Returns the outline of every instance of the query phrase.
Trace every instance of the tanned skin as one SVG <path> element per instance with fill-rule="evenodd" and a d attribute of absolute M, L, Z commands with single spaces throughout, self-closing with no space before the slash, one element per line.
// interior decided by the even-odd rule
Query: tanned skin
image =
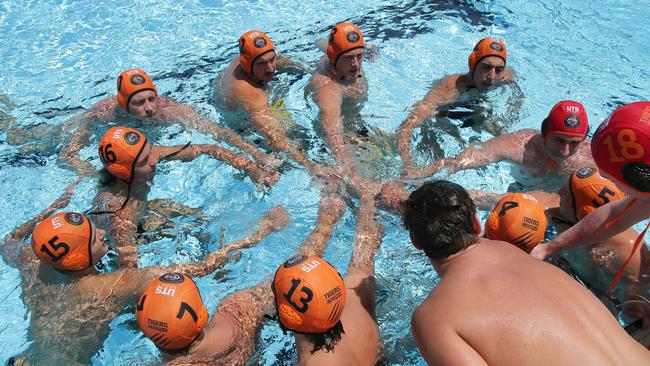
<path fill-rule="evenodd" d="M 30 245 L 20 241 L 26 238 L 36 224 L 67 204 L 71 194 L 71 188 L 42 213 L 10 234 L 0 249 L 6 262 L 20 271 L 23 301 L 32 314 L 27 335 L 32 342 L 26 351 L 14 360 L 18 364 L 26 365 L 37 360 L 44 360 L 53 365 L 87 365 L 109 334 L 109 323 L 116 316 L 123 313 L 128 305 L 135 304 L 138 298 L 152 280 L 168 272 L 182 272 L 191 276 L 204 276 L 228 263 L 229 254 L 236 250 L 248 248 L 258 243 L 266 236 L 285 227 L 289 218 L 283 207 L 279 206 L 267 212 L 259 222 L 256 231 L 249 237 L 226 245 L 218 250 L 207 255 L 200 262 L 176 264 L 167 267 L 155 266 L 143 268 L 127 268 L 108 273 L 97 273 L 94 267 L 78 272 L 59 272 L 40 262 L 34 254 Z M 96 229 L 98 238 L 92 247 L 106 245 L 100 242 L 104 230 Z"/>
<path fill-rule="evenodd" d="M 164 360 L 170 365 L 244 365 L 255 351 L 259 330 L 264 320 L 264 315 L 273 313 L 275 305 L 271 286 L 272 276 L 257 285 L 246 289 L 240 290 L 226 297 L 222 300 L 204 332 L 203 338 L 192 346 L 186 355 L 179 356 L 163 353 Z M 322 198 L 319 207 L 317 223 L 311 233 L 302 243 L 296 253 L 308 256 L 321 256 L 332 234 L 334 226 L 344 212 L 344 204 L 339 195 L 331 192 Z"/>
<path fill-rule="evenodd" d="M 268 83 L 272 80 L 276 70 L 294 70 L 299 68 L 295 63 L 273 51 L 262 55 L 256 59 L 253 65 L 254 78 L 241 68 L 238 57 L 219 75 L 216 82 L 214 100 L 230 111 L 243 110 L 248 114 L 254 127 L 266 137 L 271 148 L 289 153 L 292 159 L 312 171 L 315 167 L 296 143 L 287 136 L 285 126 L 278 120 L 269 104 L 267 92 Z"/>
<path fill-rule="evenodd" d="M 165 127 L 179 122 L 186 129 L 195 129 L 200 132 L 211 134 L 215 139 L 225 141 L 246 153 L 263 166 L 265 170 L 273 170 L 281 163 L 278 159 L 264 153 L 254 146 L 243 139 L 234 131 L 223 127 L 206 117 L 201 115 L 191 106 L 180 103 L 170 98 L 155 95 L 154 91 L 144 91 L 134 95 L 129 102 L 129 112 L 124 111 L 118 104 L 114 95 L 110 96 L 98 102 L 94 105 L 80 117 L 74 118 L 64 124 L 63 131 L 71 131 L 72 137 L 62 149 L 59 155 L 61 162 L 71 167 L 81 175 L 92 175 L 95 171 L 93 164 L 80 158 L 78 154 L 79 150 L 89 145 L 89 141 L 93 133 L 91 127 L 98 124 L 105 125 L 118 122 L 127 126 L 132 125 L 134 120 L 139 120 L 151 127 Z"/>
<path fill-rule="evenodd" d="M 161 160 L 166 161 L 176 160 L 190 161 L 201 155 L 207 155 L 216 159 L 224 161 L 236 168 L 246 171 L 254 182 L 267 187 L 272 186 L 280 176 L 277 172 L 267 172 L 246 157 L 237 154 L 230 150 L 213 145 L 168 146 L 170 147 L 154 146 L 147 143 L 135 164 L 134 177 L 129 191 L 129 184 L 119 179 L 114 179 L 110 185 L 95 198 L 95 211 L 111 211 L 106 214 L 99 215 L 101 225 L 110 228 L 110 236 L 116 240 L 116 250 L 120 253 L 119 261 L 122 266 L 133 267 L 137 265 L 138 244 L 135 238 L 147 206 L 147 196 L 151 188 L 148 183 L 152 180 L 155 173 L 156 166 Z M 129 194 L 128 201 L 122 209 L 118 210 L 123 204 L 127 198 L 127 191 Z"/>
<path fill-rule="evenodd" d="M 345 306 L 340 319 L 345 332 L 335 346 L 332 352 L 321 350 L 312 353 L 313 345 L 305 336 L 298 333 L 294 333 L 298 355 L 297 365 L 375 365 L 381 356 L 382 346 L 376 321 L 375 309 L 376 303 L 376 285 L 374 275 L 375 264 L 374 256 L 380 244 L 383 233 L 383 226 L 376 224 L 376 205 L 374 197 L 375 192 L 368 190 L 360 190 L 361 205 L 357 214 L 357 227 L 355 237 L 355 244 L 347 274 L 344 279 L 347 292 Z"/>
<path fill-rule="evenodd" d="M 482 59 L 476 67 L 473 74 L 471 70 L 465 74 L 457 74 L 446 76 L 427 93 L 424 98 L 413 106 L 410 114 L 402 123 L 398 129 L 397 134 L 398 147 L 403 164 L 403 175 L 409 177 L 416 175 L 417 168 L 412 160 L 410 148 L 413 131 L 417 128 L 427 119 L 437 115 L 440 107 L 454 102 L 462 95 L 471 89 L 476 89 L 481 93 L 498 85 L 512 82 L 514 78 L 514 69 L 505 66 L 505 62 L 500 57 L 489 56 Z"/>

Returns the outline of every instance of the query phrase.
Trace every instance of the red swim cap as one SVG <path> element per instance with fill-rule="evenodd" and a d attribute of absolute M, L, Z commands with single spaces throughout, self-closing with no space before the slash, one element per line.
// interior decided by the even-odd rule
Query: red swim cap
<path fill-rule="evenodd" d="M 557 135 L 567 137 L 579 137 L 585 139 L 589 128 L 587 115 L 583 105 L 579 102 L 568 100 L 564 100 L 556 104 L 551 110 L 548 116 L 543 122 L 544 128 L 544 137 L 545 141 L 550 135 Z"/>
<path fill-rule="evenodd" d="M 328 60 L 336 67 L 336 63 L 341 55 L 342 54 L 351 50 L 359 48 L 364 48 L 364 38 L 360 29 L 352 23 L 338 23 L 330 32 L 329 41 L 327 49 Z"/>
<path fill-rule="evenodd" d="M 239 47 L 240 55 L 239 60 L 241 68 L 252 77 L 255 78 L 253 71 L 253 64 L 258 58 L 267 53 L 275 50 L 274 45 L 268 36 L 263 32 L 259 30 L 251 30 L 242 35 L 239 40 Z"/>
<path fill-rule="evenodd" d="M 580 220 L 595 210 L 600 206 L 626 197 L 626 195 L 617 188 L 613 182 L 602 177 L 599 173 L 597 169 L 590 167 L 584 167 L 574 172 L 570 179 L 570 188 L 574 201 L 576 218 Z"/>
<path fill-rule="evenodd" d="M 129 183 L 132 181 L 134 167 L 147 142 L 146 136 L 134 129 L 126 127 L 113 127 L 106 132 L 100 141 L 98 152 L 102 163 L 112 175 Z"/>
<path fill-rule="evenodd" d="M 185 274 L 173 272 L 164 274 L 157 279 L 152 281 L 140 297 L 136 306 L 136 321 L 146 337 L 150 339 L 160 348 L 170 350 L 178 350 L 189 346 L 202 332 L 208 321 L 208 313 L 204 305 L 199 291 L 193 280 Z"/>
<path fill-rule="evenodd" d="M 475 69 L 477 65 L 483 58 L 491 56 L 496 56 L 504 60 L 504 64 L 507 59 L 507 52 L 505 44 L 502 40 L 491 38 L 483 38 L 476 44 L 473 50 L 470 54 L 468 60 L 469 69 L 473 75 Z"/>
<path fill-rule="evenodd" d="M 49 264 L 58 270 L 77 271 L 83 270 L 93 265 L 91 247 L 95 237 L 95 230 L 91 221 L 81 214 L 70 212 L 61 212 L 42 221 L 35 228 L 32 233 L 32 248 L 35 255 L 41 260 Z"/>
<path fill-rule="evenodd" d="M 626 186 L 642 195 L 650 195 L 650 150 L 650 102 L 645 101 L 632 103 L 619 107 L 607 118 L 603 121 L 596 131 L 592 140 L 591 147 L 594 159 L 599 169 L 614 179 L 616 183 L 620 183 Z"/>
<path fill-rule="evenodd" d="M 344 309 L 346 296 L 346 288 L 342 278 L 336 269 L 323 259 L 318 257 L 300 255 L 292 257 L 280 266 L 276 272 L 272 285 L 272 289 L 275 297 L 276 310 L 281 324 L 287 329 L 302 333 L 324 333 L 336 326 Z"/>
<path fill-rule="evenodd" d="M 515 245 L 528 253 L 544 239 L 547 221 L 544 211 L 544 207 L 533 197 L 527 194 L 521 193 L 511 193 L 503 196 L 489 216 L 485 225 L 485 234 L 488 239 L 505 241 Z"/>
<path fill-rule="evenodd" d="M 151 90 L 158 96 L 157 89 L 151 79 L 145 72 L 140 69 L 130 69 L 121 73 L 117 81 L 117 92 L 116 99 L 121 108 L 129 112 L 129 108 L 128 108 L 130 99 L 137 93 L 147 90 Z"/>

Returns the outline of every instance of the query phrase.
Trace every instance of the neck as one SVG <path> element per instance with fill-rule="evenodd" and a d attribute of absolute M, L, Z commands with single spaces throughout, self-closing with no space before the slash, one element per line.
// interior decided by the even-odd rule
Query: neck
<path fill-rule="evenodd" d="M 477 243 L 473 244 L 466 248 L 456 253 L 444 258 L 440 259 L 430 259 L 431 262 L 434 268 L 440 277 L 443 277 L 447 271 L 454 263 L 458 262 L 459 258 L 463 258 L 465 256 L 475 248 L 476 248 L 479 243 L 485 239 L 481 238 Z"/>

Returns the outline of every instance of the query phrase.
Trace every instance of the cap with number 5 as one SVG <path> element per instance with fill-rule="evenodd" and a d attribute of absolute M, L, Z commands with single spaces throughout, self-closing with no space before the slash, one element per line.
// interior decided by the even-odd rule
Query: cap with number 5
<path fill-rule="evenodd" d="M 76 271 L 84 270 L 94 264 L 91 247 L 94 240 L 95 230 L 91 221 L 81 214 L 70 212 L 61 212 L 44 220 L 37 225 L 32 233 L 32 250 L 39 259 L 59 270 Z"/>
<path fill-rule="evenodd" d="M 591 148 L 594 159 L 600 171 L 608 178 L 612 178 L 615 182 L 631 189 L 641 195 L 650 195 L 650 102 L 643 101 L 631 103 L 620 107 L 603 121 L 596 131 L 592 140 Z"/>
<path fill-rule="evenodd" d="M 132 181 L 135 164 L 147 143 L 147 138 L 140 132 L 131 128 L 120 126 L 122 127 L 114 127 L 110 129 L 105 133 L 100 141 L 98 151 L 100 159 L 103 165 L 112 175 L 129 183 Z"/>
<path fill-rule="evenodd" d="M 584 167 L 574 172 L 570 179 L 570 184 L 571 194 L 574 200 L 575 213 L 578 220 L 580 220 L 604 204 L 624 198 L 626 195 L 619 190 L 613 182 L 602 177 L 599 173 L 597 169 L 590 167 Z"/>
<path fill-rule="evenodd" d="M 485 225 L 485 234 L 488 239 L 505 241 L 515 245 L 528 253 L 544 238 L 547 222 L 543 206 L 534 198 L 528 194 L 520 193 L 511 193 L 503 196 L 489 216 Z"/>
<path fill-rule="evenodd" d="M 291 258 L 282 264 L 275 273 L 272 288 L 275 298 L 275 302 L 280 324 L 285 328 L 300 333 L 325 333 L 337 325 L 345 305 L 346 291 L 343 279 L 335 268 L 322 258 L 311 256 L 298 255 Z"/>

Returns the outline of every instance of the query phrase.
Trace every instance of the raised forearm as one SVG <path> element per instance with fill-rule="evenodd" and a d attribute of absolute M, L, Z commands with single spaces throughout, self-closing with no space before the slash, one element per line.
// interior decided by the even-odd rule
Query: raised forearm
<path fill-rule="evenodd" d="M 200 262 L 176 264 L 169 267 L 169 271 L 177 271 L 185 273 L 191 276 L 204 276 L 215 271 L 217 269 L 222 267 L 227 261 L 228 256 L 232 251 L 248 248 L 258 243 L 268 235 L 285 227 L 289 221 L 287 211 L 281 206 L 277 206 L 267 212 L 259 222 L 257 230 L 247 238 L 229 244 L 217 251 L 209 254 L 203 258 Z"/>
<path fill-rule="evenodd" d="M 308 256 L 322 256 L 325 247 L 327 242 L 331 237 L 334 225 L 340 218 L 344 211 L 344 205 L 343 201 L 339 195 L 334 193 L 326 196 L 321 199 L 319 206 L 317 223 L 311 233 L 302 243 L 296 254 L 300 254 Z"/>

